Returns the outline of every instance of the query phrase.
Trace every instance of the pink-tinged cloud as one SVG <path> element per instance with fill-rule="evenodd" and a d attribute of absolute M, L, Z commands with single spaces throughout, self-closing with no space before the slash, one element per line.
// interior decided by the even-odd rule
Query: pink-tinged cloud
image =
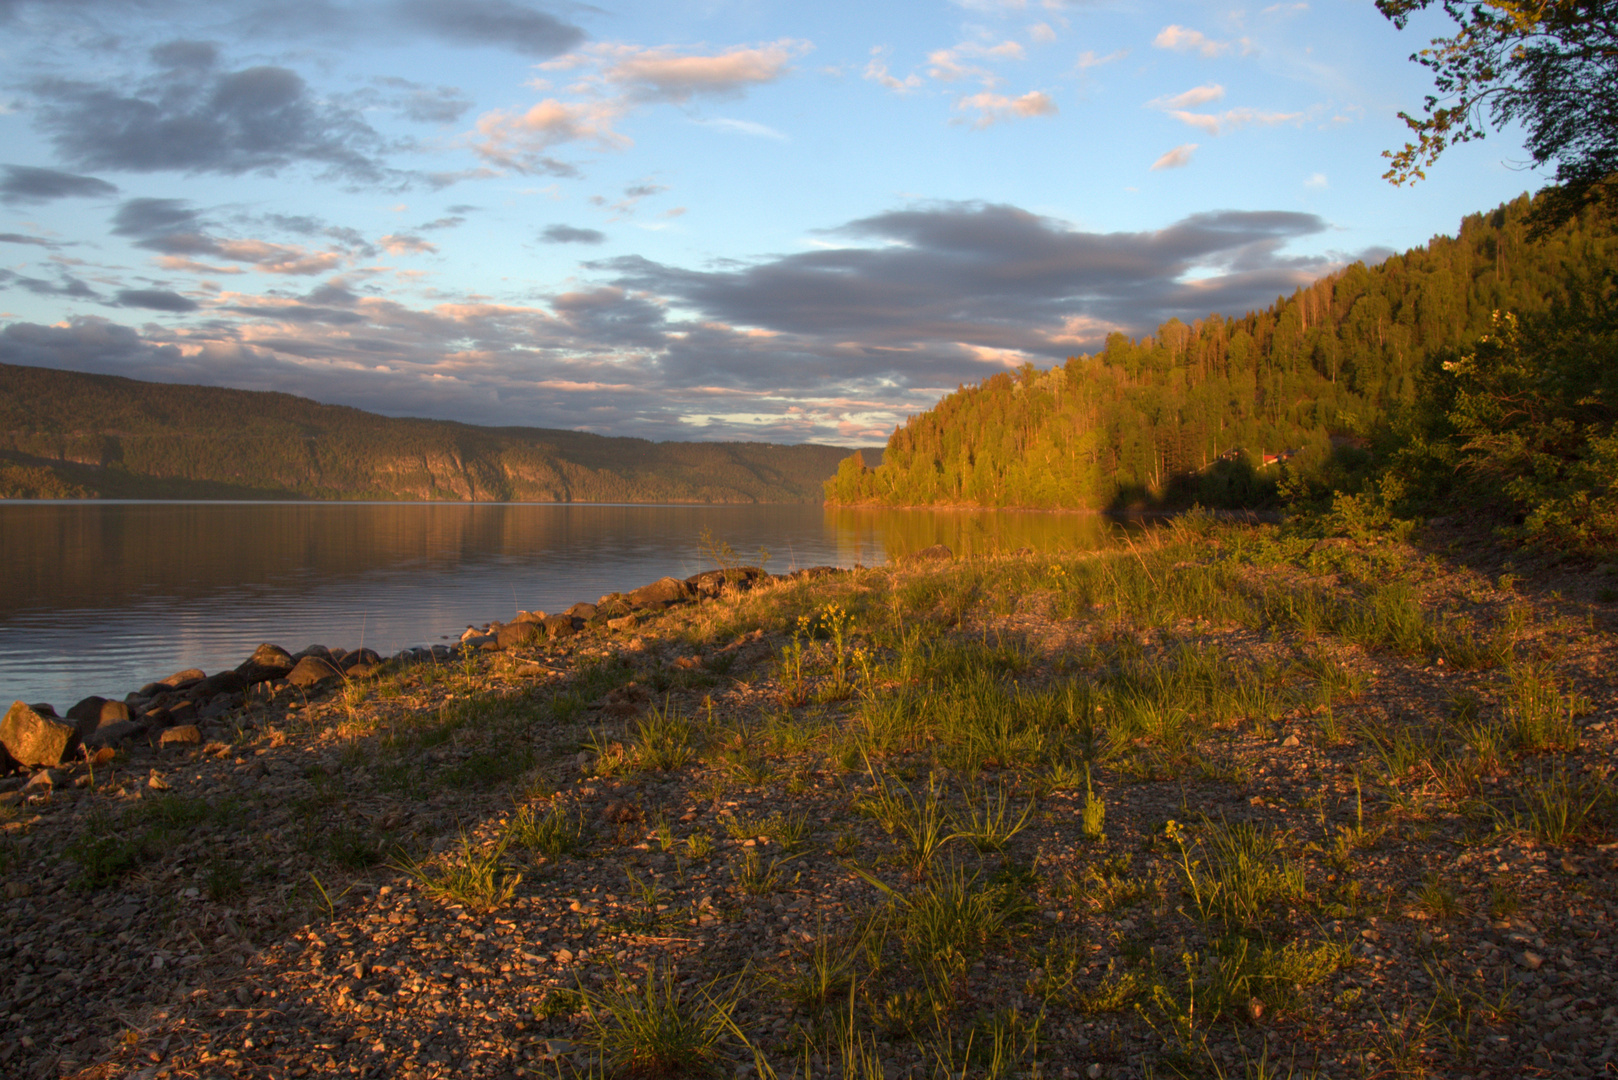
<path fill-rule="evenodd" d="M 1184 167 L 1190 163 L 1193 152 L 1197 149 L 1199 144 L 1191 143 L 1178 146 L 1163 155 L 1152 164 L 1151 171 L 1156 171 Z"/>
<path fill-rule="evenodd" d="M 897 93 L 907 93 L 924 85 L 921 76 L 912 73 L 901 80 L 891 74 L 886 62 L 888 49 L 878 46 L 871 49 L 872 58 L 868 63 L 863 73 L 863 77 Z"/>
<path fill-rule="evenodd" d="M 1081 71 L 1100 66 L 1125 58 L 1128 54 L 1128 50 L 1122 49 L 1108 54 L 1099 56 L 1092 50 L 1087 50 L 1079 55 L 1076 61 L 1076 68 Z"/>
<path fill-rule="evenodd" d="M 714 55 L 681 55 L 668 48 L 644 48 L 633 46 L 602 46 L 595 50 L 603 64 L 600 76 L 605 82 L 624 88 L 635 100 L 683 103 L 697 96 L 733 97 L 752 87 L 776 81 L 790 71 L 790 62 L 810 48 L 807 42 L 786 39 L 756 47 L 736 47 Z"/>
<path fill-rule="evenodd" d="M 1181 110 L 1172 110 L 1170 115 L 1186 124 L 1215 136 L 1249 126 L 1274 126 L 1286 123 L 1300 123 L 1305 118 L 1303 113 L 1264 112 L 1244 107 L 1230 110 L 1218 115 L 1194 113 Z"/>
<path fill-rule="evenodd" d="M 1229 51 L 1231 47 L 1228 43 L 1214 41 L 1199 31 L 1172 24 L 1163 29 L 1154 39 L 1153 45 L 1159 48 L 1180 52 L 1198 52 L 1207 57 L 1215 57 Z"/>
<path fill-rule="evenodd" d="M 577 141 L 588 142 L 604 149 L 617 149 L 632 145 L 631 140 L 612 129 L 626 110 L 622 103 L 613 101 L 564 102 L 548 97 L 520 114 L 497 110 L 484 115 L 477 122 L 473 148 L 482 157 L 504 167 L 529 171 L 544 150 L 562 143 Z"/>
<path fill-rule="evenodd" d="M 1148 107 L 1169 110 L 1187 109 L 1223 99 L 1226 92 L 1222 84 L 1210 84 L 1196 87 L 1176 95 L 1159 97 L 1147 103 Z"/>
<path fill-rule="evenodd" d="M 1059 110 L 1049 95 L 1039 91 L 1032 91 L 1016 98 L 985 92 L 963 98 L 956 105 L 957 110 L 978 113 L 977 117 L 972 122 L 972 127 L 978 129 L 985 128 L 995 123 L 1008 120 L 1055 115 Z"/>
<path fill-rule="evenodd" d="M 379 243 L 390 254 L 395 256 L 425 253 L 436 253 L 438 249 L 435 245 L 419 237 L 406 234 L 389 234 L 380 238 Z"/>

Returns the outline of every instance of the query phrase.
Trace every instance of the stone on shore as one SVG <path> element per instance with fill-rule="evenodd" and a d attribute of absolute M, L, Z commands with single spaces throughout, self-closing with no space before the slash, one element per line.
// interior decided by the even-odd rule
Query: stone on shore
<path fill-rule="evenodd" d="M 285 678 L 291 671 L 297 662 L 284 649 L 272 644 L 266 643 L 260 645 L 249 658 L 235 669 L 236 673 L 242 676 L 249 685 L 261 682 Z"/>
<path fill-rule="evenodd" d="M 173 674 L 161 681 L 160 685 L 173 690 L 186 690 L 205 679 L 207 675 L 201 669 L 191 668 Z"/>
<path fill-rule="evenodd" d="M 565 614 L 558 614 L 547 617 L 544 623 L 544 627 L 547 635 L 550 639 L 554 640 L 573 636 L 577 631 L 574 618 Z"/>
<path fill-rule="evenodd" d="M 148 730 L 144 724 L 131 720 L 125 720 L 105 724 L 83 737 L 83 744 L 94 751 L 105 747 L 115 747 L 127 740 L 141 736 Z"/>
<path fill-rule="evenodd" d="M 159 737 L 159 747 L 194 745 L 202 743 L 202 736 L 199 728 L 194 725 L 180 725 L 163 730 Z"/>
<path fill-rule="evenodd" d="M 586 602 L 580 602 L 572 605 L 563 613 L 573 618 L 588 621 L 596 617 L 597 613 L 597 605 Z"/>
<path fill-rule="evenodd" d="M 918 550 L 909 557 L 916 561 L 938 561 L 954 559 L 954 555 L 951 549 L 945 545 L 940 543 Z"/>
<path fill-rule="evenodd" d="M 57 766 L 78 742 L 78 731 L 75 725 L 41 711 L 36 707 L 17 700 L 9 709 L 0 725 L 0 744 L 20 764 L 26 766 Z"/>
<path fill-rule="evenodd" d="M 525 621 L 515 621 L 501 627 L 496 637 L 498 648 L 505 649 L 524 647 L 536 641 L 546 633 L 544 625 Z"/>
<path fill-rule="evenodd" d="M 632 608 L 661 608 L 687 601 L 693 597 L 696 590 L 685 581 L 671 577 L 664 577 L 655 582 L 631 591 L 622 598 Z"/>
<path fill-rule="evenodd" d="M 302 689 L 307 689 L 329 680 L 341 678 L 341 672 L 327 660 L 315 655 L 307 655 L 298 661 L 286 677 L 288 682 Z"/>

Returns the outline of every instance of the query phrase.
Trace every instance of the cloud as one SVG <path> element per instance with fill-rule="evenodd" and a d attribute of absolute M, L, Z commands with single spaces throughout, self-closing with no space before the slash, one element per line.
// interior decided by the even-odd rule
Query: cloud
<path fill-rule="evenodd" d="M 35 102 L 36 121 L 64 159 L 80 167 L 143 172 L 169 171 L 237 175 L 249 173 L 273 174 L 296 163 L 320 166 L 325 177 L 376 183 L 389 173 L 379 158 L 383 140 L 356 112 L 314 94 L 299 74 L 283 67 L 263 65 L 230 72 L 177 69 L 141 85 L 122 78 L 104 83 L 49 77 L 28 82 L 26 89 Z"/>
<path fill-rule="evenodd" d="M 363 95 L 364 99 L 373 100 L 383 107 L 391 109 L 410 120 L 423 123 L 450 124 L 459 120 L 476 102 L 465 92 L 457 87 L 445 85 L 430 87 L 400 77 L 384 76 L 373 80 L 378 89 Z"/>
<path fill-rule="evenodd" d="M 1274 126 L 1285 123 L 1301 123 L 1304 118 L 1304 113 L 1265 112 L 1244 107 L 1230 110 L 1218 115 L 1193 113 L 1181 110 L 1171 110 L 1170 115 L 1184 123 L 1215 136 L 1249 126 Z"/>
<path fill-rule="evenodd" d="M 436 246 L 420 237 L 408 234 L 389 234 L 380 238 L 379 243 L 389 254 L 396 256 L 411 254 L 437 253 Z"/>
<path fill-rule="evenodd" d="M 422 308 L 330 278 L 303 294 L 230 292 L 211 297 L 196 313 L 133 329 L 83 317 L 52 327 L 17 323 L 0 330 L 0 360 L 175 381 L 282 390 L 399 415 L 438 415 L 472 421 L 586 428 L 654 437 L 840 439 L 845 431 L 887 430 L 955 386 L 1030 360 L 1043 365 L 1100 347 L 1111 330 L 1145 334 L 1171 315 L 1189 321 L 1214 310 L 1239 312 L 1265 304 L 1333 267 L 1326 259 L 1288 256 L 1287 244 L 1328 227 L 1314 214 L 1225 211 L 1193 215 L 1154 230 L 1097 233 L 1008 205 L 940 202 L 901 208 L 824 230 L 818 238 L 838 246 L 691 269 L 632 256 L 583 263 L 577 284 L 553 295 L 511 304 L 451 295 Z M 213 236 L 185 203 L 132 204 L 124 215 L 125 226 Z"/>
<path fill-rule="evenodd" d="M 53 249 L 60 246 L 56 243 L 42 238 L 12 233 L 0 233 L 0 242 L 27 245 L 35 245 Z"/>
<path fill-rule="evenodd" d="M 1193 152 L 1197 149 L 1199 144 L 1191 143 L 1178 146 L 1164 154 L 1153 163 L 1150 169 L 1154 171 L 1184 167 L 1190 163 Z"/>
<path fill-rule="evenodd" d="M 480 116 L 468 141 L 476 153 L 497 167 L 519 171 L 574 175 L 576 170 L 546 153 L 556 146 L 578 142 L 603 150 L 625 149 L 634 143 L 616 127 L 631 112 L 655 104 L 687 105 L 698 99 L 725 100 L 741 97 L 749 90 L 778 80 L 790 72 L 790 62 L 810 48 L 807 42 L 784 39 L 767 45 L 733 47 L 717 53 L 681 52 L 672 48 L 599 43 L 539 65 L 545 72 L 570 74 L 569 99 L 551 96 L 522 111 L 496 110 Z M 542 80 L 534 85 L 548 89 L 550 84 Z"/>
<path fill-rule="evenodd" d="M 456 214 L 439 218 L 422 224 L 417 228 L 421 231 L 427 231 L 459 227 L 466 220 L 464 216 Z"/>
<path fill-rule="evenodd" d="M 1030 25 L 1026 30 L 1031 40 L 1037 43 L 1046 44 L 1053 42 L 1057 39 L 1057 32 L 1048 23 L 1041 22 Z"/>
<path fill-rule="evenodd" d="M 167 69 L 181 69 L 204 70 L 211 68 L 218 62 L 219 48 L 211 42 L 187 40 L 173 40 L 156 46 L 149 50 L 149 56 L 154 65 Z"/>
<path fill-rule="evenodd" d="M 984 92 L 963 98 L 956 103 L 957 110 L 978 113 L 971 126 L 976 129 L 981 129 L 1006 120 L 1055 115 L 1059 110 L 1049 95 L 1043 92 L 1033 91 L 1016 98 L 1010 98 L 988 92 Z"/>
<path fill-rule="evenodd" d="M 164 198 L 136 198 L 123 203 L 113 217 L 112 234 L 130 238 L 135 247 L 160 253 L 159 263 L 169 269 L 201 269 L 205 272 L 230 272 L 190 261 L 199 256 L 250 264 L 261 272 L 289 275 L 311 275 L 335 269 L 357 252 L 341 249 L 312 252 L 302 246 L 276 243 L 252 238 L 240 239 L 215 236 L 201 216 L 182 200 Z M 312 223 L 294 219 L 289 224 L 295 228 L 312 227 Z M 347 236 L 347 230 L 325 228 L 322 232 Z M 369 245 L 358 245 L 363 252 L 371 252 Z M 351 246 L 359 237 L 349 236 Z"/>
<path fill-rule="evenodd" d="M 1159 97 L 1147 103 L 1148 107 L 1170 110 L 1184 109 L 1201 105 L 1221 99 L 1225 96 L 1225 88 L 1219 83 L 1195 87 L 1177 95 Z"/>
<path fill-rule="evenodd" d="M 453 4 L 439 0 L 397 0 L 393 7 L 405 21 L 442 39 L 463 44 L 497 46 L 534 56 L 551 57 L 575 48 L 584 40 L 584 31 L 545 12 L 505 0 L 456 0 Z"/>
<path fill-rule="evenodd" d="M 1207 57 L 1215 57 L 1230 51 L 1232 45 L 1211 40 L 1198 31 L 1171 24 L 1160 31 L 1153 41 L 1154 47 L 1180 52 L 1198 52 Z"/>
<path fill-rule="evenodd" d="M 903 94 L 922 87 L 924 80 L 913 72 L 901 80 L 891 74 L 887 65 L 888 48 L 881 46 L 871 48 L 871 57 L 862 75 L 864 79 L 873 81 L 894 92 Z"/>
<path fill-rule="evenodd" d="M 126 289 L 116 292 L 116 302 L 122 306 L 143 308 L 174 313 L 185 313 L 197 310 L 199 305 L 194 301 L 170 290 L 150 289 Z"/>
<path fill-rule="evenodd" d="M 1087 50 L 1078 57 L 1076 63 L 1077 69 L 1081 71 L 1111 63 L 1126 58 L 1129 50 L 1121 49 L 1099 57 L 1093 50 Z"/>
<path fill-rule="evenodd" d="M 92 177 L 78 175 L 47 168 L 16 165 L 4 165 L 4 178 L 0 180 L 0 201 L 10 204 L 25 203 L 42 203 L 65 197 L 109 197 L 117 194 L 118 188 L 111 183 Z"/>
<path fill-rule="evenodd" d="M 1310 175 L 1304 182 L 1305 187 L 1313 189 L 1326 189 L 1329 185 L 1327 176 L 1323 173 L 1317 172 Z"/>
<path fill-rule="evenodd" d="M 53 281 L 21 275 L 9 270 L 0 269 L 0 286 L 19 288 L 36 295 L 62 297 L 73 299 L 100 299 L 99 294 L 85 282 L 65 272 L 60 272 L 59 280 Z"/>
<path fill-rule="evenodd" d="M 564 243 L 600 244 L 606 240 L 606 235 L 599 230 L 575 227 L 564 224 L 553 224 L 545 229 L 540 235 L 542 241 L 555 244 Z"/>
<path fill-rule="evenodd" d="M 789 141 L 787 135 L 767 125 L 752 121 L 730 118 L 715 118 L 695 121 L 698 125 L 722 131 L 754 137 L 782 141 Z"/>

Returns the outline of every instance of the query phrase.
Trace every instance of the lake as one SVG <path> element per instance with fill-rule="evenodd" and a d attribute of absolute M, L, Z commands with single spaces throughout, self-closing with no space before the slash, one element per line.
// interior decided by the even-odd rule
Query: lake
<path fill-rule="evenodd" d="M 553 611 L 672 575 L 680 578 L 715 566 L 702 535 L 730 545 L 741 562 L 756 563 L 763 548 L 772 573 L 814 565 L 874 565 L 938 542 L 962 555 L 1020 548 L 1089 550 L 1111 544 L 1120 526 L 1099 516 L 1021 512 L 831 509 L 813 505 L 689 506 L 394 503 L 0 502 L 0 709 L 14 699 L 55 704 L 60 712 L 91 693 L 119 699 L 142 684 L 190 666 L 213 671 L 236 666 L 262 641 L 295 651 L 314 643 L 335 647 L 369 646 L 386 655 L 406 646 L 455 641 L 467 625 L 508 619 L 521 609 Z"/>

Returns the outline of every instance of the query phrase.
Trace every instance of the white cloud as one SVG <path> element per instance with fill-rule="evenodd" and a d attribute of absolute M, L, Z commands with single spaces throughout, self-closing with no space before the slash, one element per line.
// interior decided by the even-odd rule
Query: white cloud
<path fill-rule="evenodd" d="M 1099 56 L 1092 50 L 1087 50 L 1079 55 L 1076 61 L 1076 68 L 1081 71 L 1100 66 L 1125 58 L 1128 54 L 1128 50 L 1121 49 L 1105 55 Z"/>
<path fill-rule="evenodd" d="M 1172 24 L 1163 29 L 1153 40 L 1154 47 L 1180 52 L 1199 52 L 1206 57 L 1215 57 L 1231 50 L 1231 44 L 1214 41 L 1198 31 Z"/>
<path fill-rule="evenodd" d="M 888 50 L 883 46 L 872 47 L 871 53 L 872 58 L 868 63 L 863 73 L 863 77 L 898 93 L 905 93 L 920 87 L 923 83 L 922 77 L 913 73 L 902 80 L 892 75 L 887 66 L 886 59 Z"/>
<path fill-rule="evenodd" d="M 405 254 L 432 253 L 437 251 L 436 246 L 419 237 L 406 234 L 389 234 L 380 238 L 379 242 L 383 248 L 391 254 L 396 256 Z"/>
<path fill-rule="evenodd" d="M 755 137 L 784 141 L 788 141 L 788 136 L 781 132 L 762 123 L 732 118 L 714 118 L 694 121 L 699 125 L 727 132 Z"/>
<path fill-rule="evenodd" d="M 1158 108 L 1167 110 L 1184 109 L 1223 99 L 1226 90 L 1221 84 L 1210 84 L 1196 87 L 1176 95 L 1159 97 L 1147 103 L 1148 107 Z"/>
<path fill-rule="evenodd" d="M 1304 187 L 1315 189 L 1324 189 L 1329 186 L 1327 176 L 1323 173 L 1317 172 L 1310 175 L 1304 183 Z"/>
<path fill-rule="evenodd" d="M 1047 22 L 1034 23 L 1026 29 L 1029 37 L 1033 42 L 1044 44 L 1056 41 L 1057 33 Z"/>
<path fill-rule="evenodd" d="M 1178 146 L 1166 153 L 1156 160 L 1150 168 L 1154 171 L 1184 167 L 1190 163 L 1193 152 L 1197 149 L 1199 144 L 1191 143 Z"/>
<path fill-rule="evenodd" d="M 985 91 L 959 100 L 955 109 L 962 111 L 974 111 L 979 114 L 971 123 L 972 128 L 980 129 L 1005 120 L 1055 115 L 1059 110 L 1048 94 L 1035 90 L 1014 99 Z"/>
<path fill-rule="evenodd" d="M 523 112 L 495 110 L 480 117 L 469 142 L 478 154 L 498 166 L 523 171 L 569 172 L 570 167 L 544 156 L 544 151 L 561 144 L 584 141 L 601 149 L 620 149 L 633 144 L 615 126 L 635 108 L 658 103 L 685 104 L 696 98 L 738 98 L 749 89 L 778 80 L 791 71 L 790 61 L 810 49 L 808 43 L 785 38 L 767 45 L 731 48 L 714 54 L 682 54 L 670 48 L 601 43 L 539 65 L 543 70 L 579 73 L 567 90 L 576 100 L 548 97 Z M 541 78 L 530 85 L 548 89 L 550 84 Z"/>

